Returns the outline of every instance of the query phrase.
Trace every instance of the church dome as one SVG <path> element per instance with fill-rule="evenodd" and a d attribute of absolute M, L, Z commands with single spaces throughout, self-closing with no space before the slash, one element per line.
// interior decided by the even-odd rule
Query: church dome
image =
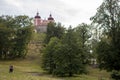
<path fill-rule="evenodd" d="M 54 19 L 50 13 L 48 20 L 54 20 Z"/>
<path fill-rule="evenodd" d="M 36 18 L 41 18 L 39 15 L 38 11 L 35 17 Z"/>

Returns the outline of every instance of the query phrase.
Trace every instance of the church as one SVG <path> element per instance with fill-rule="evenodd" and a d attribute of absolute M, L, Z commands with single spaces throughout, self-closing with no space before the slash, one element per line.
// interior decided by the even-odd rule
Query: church
<path fill-rule="evenodd" d="M 47 17 L 47 21 L 46 19 L 42 19 L 40 15 L 39 17 L 39 13 L 37 12 L 35 17 L 34 18 L 34 24 L 36 32 L 40 33 L 41 32 L 47 32 L 47 24 L 51 22 L 55 22 L 54 18 L 53 18 L 51 13 L 48 18 Z"/>

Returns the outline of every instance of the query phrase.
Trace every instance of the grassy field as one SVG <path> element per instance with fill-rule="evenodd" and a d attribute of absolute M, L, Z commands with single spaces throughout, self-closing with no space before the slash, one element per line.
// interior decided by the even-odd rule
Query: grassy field
<path fill-rule="evenodd" d="M 108 77 L 109 79 L 109 74 L 107 72 L 103 71 L 99 71 L 98 69 L 94 69 L 90 67 L 88 68 L 89 72 L 89 74 L 85 75 L 79 75 L 75 77 L 58 77 L 47 74 L 41 69 L 40 64 L 40 59 L 39 54 L 29 54 L 27 58 L 25 59 L 10 61 L 0 61 L 0 80 L 100 80 L 98 79 L 102 76 L 104 79 L 101 80 L 109 80 Z M 13 65 L 14 67 L 14 71 L 13 73 L 9 73 L 9 65 Z"/>

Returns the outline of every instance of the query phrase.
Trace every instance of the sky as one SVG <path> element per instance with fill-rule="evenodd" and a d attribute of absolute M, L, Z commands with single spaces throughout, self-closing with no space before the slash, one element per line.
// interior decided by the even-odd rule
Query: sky
<path fill-rule="evenodd" d="M 90 24 L 91 23 L 90 18 L 90 17 L 94 16 L 96 12 L 98 7 L 102 4 L 103 0 L 0 0 L 0 15 L 13 15 L 11 16 L 18 15 L 27 15 L 34 18 L 34 17 L 38 11 L 42 19 L 47 19 L 47 17 L 48 19 L 50 12 L 54 18 L 56 22 L 59 22 L 66 27 L 68 27 L 70 25 L 74 27 L 75 27 L 79 24 L 84 23 Z"/>

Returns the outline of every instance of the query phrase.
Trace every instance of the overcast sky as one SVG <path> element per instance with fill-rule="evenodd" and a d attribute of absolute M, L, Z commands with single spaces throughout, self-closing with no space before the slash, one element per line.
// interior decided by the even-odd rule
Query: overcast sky
<path fill-rule="evenodd" d="M 31 17 L 34 17 L 35 16 L 37 11 L 38 11 L 40 16 L 41 16 L 41 18 L 45 19 L 46 17 L 46 20 L 51 12 L 56 22 L 60 22 L 67 27 L 69 26 L 67 25 L 73 25 L 71 26 L 75 27 L 79 24 L 84 22 L 85 23 L 89 24 L 90 22 L 89 18 L 95 15 L 96 11 L 96 10 L 101 4 L 103 0 L 0 0 L 0 15 L 27 15 Z"/>

